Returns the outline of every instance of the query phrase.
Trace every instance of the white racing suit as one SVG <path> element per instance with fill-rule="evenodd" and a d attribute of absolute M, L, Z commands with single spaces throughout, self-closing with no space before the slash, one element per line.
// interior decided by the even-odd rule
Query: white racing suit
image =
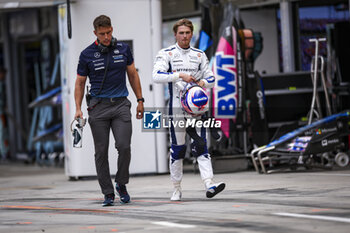
<path fill-rule="evenodd" d="M 180 119 L 176 116 L 184 116 L 184 112 L 181 108 L 180 95 L 180 88 L 187 84 L 179 78 L 179 73 L 185 73 L 190 75 L 199 80 L 203 80 L 205 84 L 203 88 L 212 88 L 216 82 L 212 72 L 209 68 L 209 62 L 204 52 L 198 49 L 193 48 L 183 49 L 178 46 L 178 43 L 167 48 L 160 50 L 157 54 L 153 70 L 153 80 L 157 83 L 168 83 L 170 96 L 169 105 L 169 116 L 175 116 L 171 120 Z M 173 123 L 170 127 L 170 132 L 171 144 L 169 165 L 170 169 L 171 179 L 175 187 L 180 187 L 183 174 L 183 159 L 186 153 L 186 129 L 175 126 Z M 210 184 L 213 177 L 212 165 L 210 156 L 208 152 L 207 145 L 198 146 L 195 140 L 191 145 L 194 156 L 196 156 L 202 180 L 203 180 L 206 187 Z M 203 139 L 206 141 L 206 132 L 205 128 L 197 129 Z M 191 118 L 191 116 L 185 114 L 186 118 Z"/>

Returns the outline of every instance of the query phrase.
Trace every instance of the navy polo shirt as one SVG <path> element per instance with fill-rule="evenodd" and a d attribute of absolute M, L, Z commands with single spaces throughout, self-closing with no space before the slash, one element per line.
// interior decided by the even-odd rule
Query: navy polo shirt
<path fill-rule="evenodd" d="M 90 81 L 91 87 L 90 92 L 92 96 L 106 98 L 119 97 L 123 97 L 128 96 L 128 91 L 126 85 L 126 70 L 127 66 L 133 64 L 133 57 L 129 46 L 125 43 L 121 42 L 117 42 L 116 46 L 110 47 L 108 53 L 101 53 L 99 49 L 96 41 L 81 52 L 79 59 L 79 62 L 77 70 L 78 75 L 83 76 L 88 76 Z M 104 75 L 107 62 L 107 56 L 109 56 L 109 62 L 108 69 L 104 83 L 101 91 L 99 95 L 96 95 L 100 89 Z"/>

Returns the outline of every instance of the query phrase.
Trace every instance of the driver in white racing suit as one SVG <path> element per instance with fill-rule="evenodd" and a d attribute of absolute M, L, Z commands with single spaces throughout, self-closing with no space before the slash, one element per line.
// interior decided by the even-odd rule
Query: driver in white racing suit
<path fill-rule="evenodd" d="M 180 97 L 179 95 L 182 87 L 187 83 L 195 83 L 204 88 L 212 88 L 216 82 L 212 72 L 209 68 L 209 62 L 204 52 L 189 45 L 193 34 L 193 26 L 192 22 L 186 19 L 181 19 L 174 24 L 173 29 L 177 43 L 167 48 L 160 50 L 157 54 L 153 70 L 153 80 L 157 83 L 168 83 L 170 96 L 169 105 L 169 115 L 177 116 L 185 113 L 181 108 Z M 186 153 L 186 129 L 174 126 L 172 123 L 170 129 L 171 146 L 169 164 L 171 177 L 174 187 L 174 191 L 171 200 L 176 201 L 181 200 L 182 193 L 181 186 L 181 182 L 183 175 L 183 159 Z M 225 188 L 225 184 L 221 182 L 217 183 L 213 183 L 213 173 L 210 155 L 209 155 L 205 139 L 206 135 L 205 128 L 199 129 L 200 135 L 204 140 L 204 145 L 195 140 L 192 144 L 192 150 L 193 154 L 197 159 L 200 174 L 206 189 L 206 196 L 209 198 L 213 197 Z"/>

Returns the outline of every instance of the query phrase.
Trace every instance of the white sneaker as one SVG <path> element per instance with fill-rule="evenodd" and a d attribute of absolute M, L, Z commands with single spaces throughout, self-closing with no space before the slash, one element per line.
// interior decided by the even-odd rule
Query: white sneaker
<path fill-rule="evenodd" d="M 181 188 L 175 188 L 174 192 L 173 193 L 171 198 L 169 199 L 172 201 L 180 201 L 182 196 Z"/>
<path fill-rule="evenodd" d="M 208 187 L 210 188 L 207 188 L 206 195 L 207 198 L 211 198 L 215 196 L 217 194 L 224 190 L 225 186 L 225 183 L 221 182 L 219 183 L 212 184 Z"/>

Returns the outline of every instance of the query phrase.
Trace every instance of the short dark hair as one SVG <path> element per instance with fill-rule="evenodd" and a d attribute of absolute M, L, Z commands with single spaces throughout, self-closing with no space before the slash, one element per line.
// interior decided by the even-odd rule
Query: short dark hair
<path fill-rule="evenodd" d="M 185 18 L 179 20 L 174 24 L 173 29 L 174 33 L 177 33 L 178 27 L 181 26 L 186 26 L 190 28 L 191 32 L 193 32 L 194 27 L 191 21 Z"/>
<path fill-rule="evenodd" d="M 97 17 L 96 17 L 93 22 L 94 29 L 96 30 L 100 27 L 111 27 L 111 21 L 109 17 L 105 15 L 101 15 Z"/>

